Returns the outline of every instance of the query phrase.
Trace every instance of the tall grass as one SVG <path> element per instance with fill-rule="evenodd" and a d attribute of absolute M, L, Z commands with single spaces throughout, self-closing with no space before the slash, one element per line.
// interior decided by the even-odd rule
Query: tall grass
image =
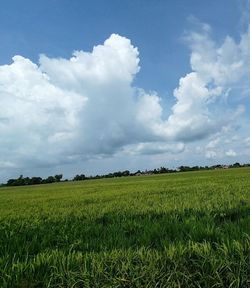
<path fill-rule="evenodd" d="M 0 189 L 0 287 L 213 287 L 250 287 L 250 168 L 240 169 L 208 171 L 111 179 L 22 187 L 4 188 Z"/>

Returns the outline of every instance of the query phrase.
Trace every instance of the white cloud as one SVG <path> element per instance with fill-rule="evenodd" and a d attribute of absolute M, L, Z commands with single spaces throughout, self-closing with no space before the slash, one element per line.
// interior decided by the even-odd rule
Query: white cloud
<path fill-rule="evenodd" d="M 149 155 L 167 153 L 175 154 L 183 152 L 185 148 L 184 144 L 180 142 L 175 143 L 155 142 L 146 142 L 144 143 L 134 144 L 126 146 L 125 146 L 123 151 L 124 153 L 129 155 L 144 154 Z"/>
<path fill-rule="evenodd" d="M 233 149 L 231 149 L 225 152 L 226 156 L 230 157 L 234 157 L 238 155 L 237 154 Z"/>
<path fill-rule="evenodd" d="M 216 159 L 217 157 L 217 152 L 212 150 L 209 150 L 205 152 L 205 157 L 209 159 Z"/>
<path fill-rule="evenodd" d="M 14 56 L 12 64 L 0 66 L 0 159 L 2 167 L 12 167 L 52 165 L 115 154 L 121 152 L 133 155 L 138 154 L 181 153 L 189 142 L 201 140 L 211 136 L 218 137 L 203 145 L 206 158 L 214 158 L 222 153 L 216 147 L 222 143 L 219 137 L 231 129 L 244 111 L 244 107 L 237 104 L 231 106 L 226 102 L 231 96 L 238 100 L 241 93 L 246 94 L 250 72 L 250 28 L 241 37 L 239 43 L 227 36 L 220 46 L 211 39 L 211 28 L 207 25 L 200 25 L 204 28 L 199 32 L 190 32 L 186 38 L 191 50 L 191 65 L 192 71 L 180 79 L 179 86 L 174 91 L 175 103 L 172 108 L 171 114 L 166 117 L 163 109 L 162 100 L 156 92 L 148 93 L 141 88 L 133 87 L 133 80 L 140 69 L 138 48 L 133 47 L 129 39 L 113 34 L 101 45 L 95 46 L 91 52 L 76 51 L 70 59 L 53 59 L 41 54 L 38 65 L 26 58 L 19 56 Z M 236 156 L 235 150 L 227 150 L 226 156 Z M 233 92 L 237 88 L 237 97 Z"/>
<path fill-rule="evenodd" d="M 248 137 L 244 139 L 244 142 L 246 146 L 250 146 L 250 137 Z"/>
<path fill-rule="evenodd" d="M 174 94 L 176 101 L 172 108 L 172 114 L 166 119 L 162 119 L 162 108 L 160 104 L 160 98 L 156 95 L 144 96 L 143 101 L 144 108 L 140 109 L 143 116 L 139 118 L 144 120 L 155 134 L 168 140 L 172 140 L 188 142 L 202 139 L 226 129 L 227 126 L 234 125 L 236 121 L 245 110 L 244 106 L 240 104 L 234 108 L 227 104 L 227 98 L 234 97 L 234 101 L 240 98 L 247 93 L 249 85 L 248 81 L 250 74 L 250 28 L 242 36 L 238 43 L 229 36 L 219 45 L 211 39 L 211 29 L 208 25 L 200 24 L 201 31 L 188 33 L 185 38 L 190 47 L 191 51 L 190 62 L 192 71 L 180 79 L 179 83 L 179 87 L 174 90 Z M 144 109 L 147 113 L 143 114 Z M 237 94 L 234 92 L 237 88 Z"/>
<path fill-rule="evenodd" d="M 209 142 L 206 146 L 207 149 L 213 149 L 213 148 L 217 147 L 217 146 L 220 142 L 220 138 L 218 137 L 214 139 Z"/>
<path fill-rule="evenodd" d="M 133 78 L 139 70 L 138 50 L 131 45 L 130 40 L 114 34 L 101 45 L 94 47 L 92 52 L 76 51 L 70 59 L 51 59 L 43 55 L 39 58 L 39 65 L 33 64 L 30 60 L 20 56 L 13 57 L 13 64 L 0 66 L 0 104 L 2 108 L 0 112 L 0 158 L 3 163 L 12 163 L 17 166 L 57 164 L 114 153 L 125 145 L 147 141 L 151 141 L 155 137 L 154 133 L 149 133 L 145 123 L 137 121 L 140 99 L 144 96 L 138 96 L 137 89 L 132 86 Z M 154 100 L 154 96 L 150 97 Z"/>
<path fill-rule="evenodd" d="M 54 154 L 56 150 L 64 149 L 64 141 L 74 138 L 74 128 L 78 122 L 78 114 L 86 101 L 86 97 L 72 91 L 66 91 L 55 85 L 49 81 L 47 75 L 41 72 L 38 66 L 31 62 L 31 61 L 20 56 L 15 56 L 11 65 L 0 66 L 0 105 L 1 107 L 0 118 L 5 120 L 0 121 L 0 131 L 1 135 L 0 144 L 0 160 L 7 162 L 18 162 L 24 159 L 36 159 L 46 163 Z M 60 135 L 60 142 L 55 140 Z"/>

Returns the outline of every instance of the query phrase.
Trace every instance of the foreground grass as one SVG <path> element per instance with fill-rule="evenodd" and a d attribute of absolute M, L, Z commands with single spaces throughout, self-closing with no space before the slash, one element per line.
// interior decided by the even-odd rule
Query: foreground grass
<path fill-rule="evenodd" d="M 250 287 L 250 169 L 241 169 L 223 170 L 134 177 L 55 184 L 37 186 L 5 188 L 0 189 L 0 287 L 213 287 Z"/>

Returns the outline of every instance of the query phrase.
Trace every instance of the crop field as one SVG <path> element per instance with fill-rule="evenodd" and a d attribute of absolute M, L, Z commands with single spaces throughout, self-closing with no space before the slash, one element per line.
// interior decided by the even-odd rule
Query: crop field
<path fill-rule="evenodd" d="M 0 287 L 156 287 L 250 287 L 250 168 L 179 173 L 150 176 L 141 176 L 29 186 L 5 188 L 0 188 Z"/>

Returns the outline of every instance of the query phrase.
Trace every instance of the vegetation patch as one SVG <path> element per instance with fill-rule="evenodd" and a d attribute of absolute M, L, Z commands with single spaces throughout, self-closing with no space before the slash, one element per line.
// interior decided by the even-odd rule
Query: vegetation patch
<path fill-rule="evenodd" d="M 250 287 L 250 225 L 250 169 L 246 168 L 165 174 L 135 177 L 126 177 L 19 187 L 1 187 L 0 192 L 0 287 L 214 287 Z"/>

